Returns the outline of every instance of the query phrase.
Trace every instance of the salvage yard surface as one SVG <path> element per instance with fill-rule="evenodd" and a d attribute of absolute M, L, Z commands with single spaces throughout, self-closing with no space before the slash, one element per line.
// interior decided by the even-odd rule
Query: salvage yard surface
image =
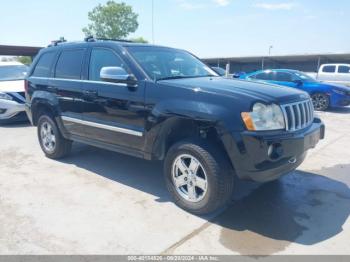
<path fill-rule="evenodd" d="M 326 112 L 318 113 L 326 125 L 326 139 L 310 152 L 305 162 L 294 173 L 274 182 L 265 184 L 237 181 L 233 205 L 224 211 L 210 217 L 197 217 L 183 211 L 173 204 L 163 182 L 161 162 L 150 162 L 75 143 L 71 156 L 61 161 L 55 161 L 45 158 L 37 142 L 36 129 L 28 125 L 0 126 L 0 254 L 242 254 L 246 255 L 299 254 L 350 254 L 350 107 Z"/>

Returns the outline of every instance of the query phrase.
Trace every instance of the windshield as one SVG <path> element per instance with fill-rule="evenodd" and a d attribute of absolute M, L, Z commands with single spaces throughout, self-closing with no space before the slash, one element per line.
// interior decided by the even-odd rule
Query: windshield
<path fill-rule="evenodd" d="M 213 70 L 221 76 L 227 75 L 226 74 L 226 70 L 220 67 L 212 67 Z"/>
<path fill-rule="evenodd" d="M 13 65 L 11 66 L 0 66 L 0 81 L 23 80 L 25 78 L 27 71 L 27 66 L 21 65 Z"/>
<path fill-rule="evenodd" d="M 204 77 L 209 76 L 219 76 L 215 72 L 198 59 L 192 55 L 184 51 L 177 50 L 173 49 L 154 47 L 147 47 L 128 47 L 128 50 L 135 59 L 147 74 L 151 78 L 155 80 L 160 80 L 182 78 Z"/>
<path fill-rule="evenodd" d="M 298 72 L 295 73 L 295 74 L 304 81 L 309 82 L 316 82 L 316 79 L 315 79 L 308 75 L 304 73 Z"/>

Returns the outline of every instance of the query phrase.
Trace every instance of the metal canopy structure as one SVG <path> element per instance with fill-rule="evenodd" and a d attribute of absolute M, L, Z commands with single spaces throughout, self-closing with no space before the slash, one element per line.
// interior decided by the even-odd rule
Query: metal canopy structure
<path fill-rule="evenodd" d="M 341 54 L 316 54 L 294 55 L 272 56 L 263 56 L 241 57 L 227 57 L 209 58 L 201 59 L 211 66 L 219 66 L 225 68 L 226 64 L 230 64 L 231 72 L 245 71 L 246 72 L 254 71 L 262 69 L 267 69 L 282 68 L 295 69 L 303 71 L 314 72 L 318 71 L 319 66 L 325 63 L 350 63 L 350 53 L 345 53 Z"/>
<path fill-rule="evenodd" d="M 21 46 L 14 46 L 4 45 L 0 45 L 0 55 L 7 56 L 27 56 L 34 57 L 39 52 L 42 47 Z"/>

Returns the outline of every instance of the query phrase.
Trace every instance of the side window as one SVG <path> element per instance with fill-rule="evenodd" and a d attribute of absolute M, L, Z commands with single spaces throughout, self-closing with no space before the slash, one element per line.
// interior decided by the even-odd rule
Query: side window
<path fill-rule="evenodd" d="M 350 73 L 350 67 L 348 66 L 339 66 L 338 69 L 338 73 Z"/>
<path fill-rule="evenodd" d="M 251 79 L 256 79 L 256 75 L 252 75 L 247 78 Z"/>
<path fill-rule="evenodd" d="M 322 72 L 329 73 L 335 73 L 336 69 L 336 66 L 324 66 Z"/>
<path fill-rule="evenodd" d="M 49 77 L 50 75 L 50 70 L 54 60 L 56 53 L 54 52 L 48 52 L 50 53 L 45 53 L 40 57 L 38 62 L 33 72 L 32 76 L 39 77 Z"/>
<path fill-rule="evenodd" d="M 293 81 L 292 76 L 291 74 L 284 72 L 276 72 L 274 79 L 276 81 L 287 82 L 291 82 Z"/>
<path fill-rule="evenodd" d="M 261 80 L 273 80 L 273 75 L 270 71 L 269 73 L 264 72 L 266 73 L 261 73 L 256 75 L 255 78 Z"/>
<path fill-rule="evenodd" d="M 90 59 L 89 74 L 89 80 L 97 81 L 101 81 L 100 76 L 100 72 L 103 67 L 121 67 L 128 71 L 128 70 L 121 58 L 111 50 L 99 48 L 96 48 L 92 50 Z"/>
<path fill-rule="evenodd" d="M 62 51 L 62 52 L 58 60 L 56 67 L 55 76 L 56 78 L 71 79 L 80 79 L 81 77 L 81 73 L 84 54 L 85 50 L 81 49 L 76 49 L 78 50 L 68 50 Z"/>

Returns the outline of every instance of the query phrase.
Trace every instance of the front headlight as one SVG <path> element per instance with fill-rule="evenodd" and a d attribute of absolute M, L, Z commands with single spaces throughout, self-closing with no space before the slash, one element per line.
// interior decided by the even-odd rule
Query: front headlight
<path fill-rule="evenodd" d="M 252 131 L 275 130 L 285 129 L 285 122 L 283 113 L 280 106 L 273 104 L 268 105 L 260 103 L 256 103 L 253 107 L 252 112 L 243 112 L 241 115 L 247 129 Z"/>
<path fill-rule="evenodd" d="M 333 89 L 333 93 L 334 92 L 341 95 L 346 95 L 346 91 L 345 91 L 338 89 Z"/>
<path fill-rule="evenodd" d="M 5 93 L 0 92 L 0 99 L 7 100 L 13 100 L 13 98 L 9 95 Z"/>

